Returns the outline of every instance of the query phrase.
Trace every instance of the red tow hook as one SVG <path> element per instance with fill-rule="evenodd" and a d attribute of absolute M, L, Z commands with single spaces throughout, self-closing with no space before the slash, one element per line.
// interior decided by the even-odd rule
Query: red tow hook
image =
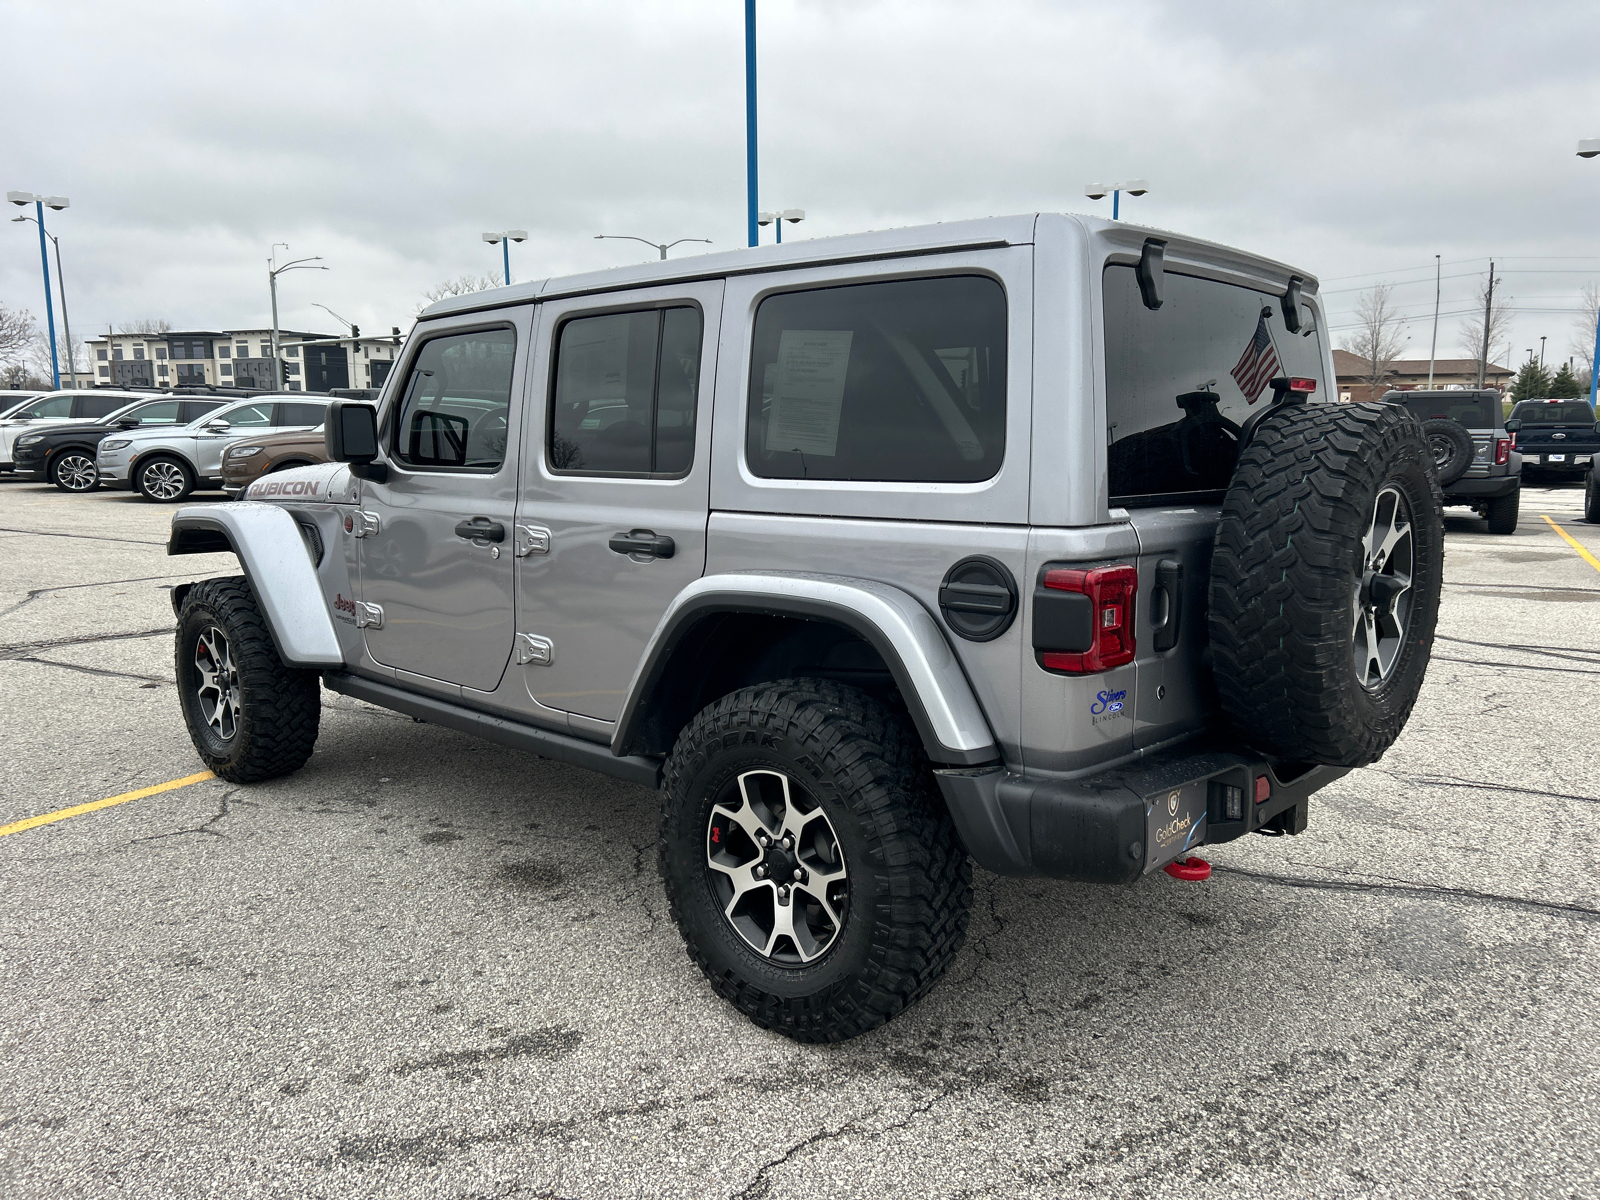
<path fill-rule="evenodd" d="M 1211 863 L 1197 857 L 1190 857 L 1184 860 L 1169 863 L 1163 869 L 1168 875 L 1176 879 L 1195 882 L 1208 880 L 1212 872 Z"/>

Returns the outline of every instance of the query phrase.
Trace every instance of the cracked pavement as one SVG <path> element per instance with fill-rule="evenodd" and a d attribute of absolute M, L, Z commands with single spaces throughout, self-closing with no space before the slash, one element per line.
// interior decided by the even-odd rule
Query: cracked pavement
<path fill-rule="evenodd" d="M 1595 831 L 1600 791 L 1591 713 L 1600 645 L 1600 578 L 1537 517 L 1545 511 L 1595 551 L 1600 528 L 1578 522 L 1581 489 L 1528 486 L 1518 534 L 1495 539 L 1471 516 L 1448 514 L 1445 598 L 1436 657 L 1410 727 L 1386 759 L 1320 792 L 1300 838 L 1249 838 L 1205 851 L 1218 870 L 1207 884 L 1156 877 L 1124 890 L 978 874 L 970 937 L 948 976 L 920 1003 L 882 1030 L 842 1046 L 802 1047 L 751 1026 L 715 997 L 685 955 L 654 876 L 655 799 L 649 792 L 325 693 L 318 752 L 298 775 L 248 788 L 208 781 L 0 839 L 0 1191 L 8 1196 L 447 1197 L 1368 1197 L 1579 1197 L 1600 1194 L 1600 879 Z M 230 556 L 165 558 L 166 510 L 116 492 L 73 497 L 34 484 L 0 482 L 0 691 L 6 752 L 0 760 L 0 824 L 194 773 L 172 682 L 170 585 L 238 569 Z"/>

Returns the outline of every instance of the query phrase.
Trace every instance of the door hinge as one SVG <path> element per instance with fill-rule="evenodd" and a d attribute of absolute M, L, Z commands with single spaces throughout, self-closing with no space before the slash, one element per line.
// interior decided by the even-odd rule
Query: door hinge
<path fill-rule="evenodd" d="M 517 525 L 515 551 L 517 557 L 548 554 L 550 546 L 551 534 L 549 530 L 543 527 L 527 525 Z"/>
<path fill-rule="evenodd" d="M 380 605 L 357 601 L 354 605 L 355 611 L 355 623 L 358 628 L 382 628 L 384 619 L 384 612 Z"/>
<path fill-rule="evenodd" d="M 525 633 L 517 633 L 517 660 L 520 665 L 550 665 L 553 661 L 553 642 L 548 638 Z"/>
<path fill-rule="evenodd" d="M 379 533 L 381 524 L 379 514 L 362 510 L 358 510 L 354 515 L 352 537 L 359 538 L 375 536 Z"/>

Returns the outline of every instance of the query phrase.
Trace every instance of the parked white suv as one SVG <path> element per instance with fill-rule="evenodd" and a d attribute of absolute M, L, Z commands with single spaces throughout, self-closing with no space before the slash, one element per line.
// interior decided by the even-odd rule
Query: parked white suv
<path fill-rule="evenodd" d="M 47 393 L 25 401 L 0 417 L 0 471 L 14 470 L 14 445 L 16 438 L 30 426 L 43 424 L 56 425 L 91 422 L 105 418 L 113 412 L 139 400 L 150 398 L 157 393 L 116 391 L 103 389 L 85 389 Z"/>
<path fill-rule="evenodd" d="M 165 503 L 177 502 L 196 490 L 216 490 L 222 487 L 222 453 L 228 442 L 242 436 L 314 427 L 323 423 L 327 400 L 300 393 L 257 395 L 208 414 L 186 426 L 134 431 L 101 440 L 95 461 L 100 481 L 105 487 L 136 490 L 148 500 Z"/>

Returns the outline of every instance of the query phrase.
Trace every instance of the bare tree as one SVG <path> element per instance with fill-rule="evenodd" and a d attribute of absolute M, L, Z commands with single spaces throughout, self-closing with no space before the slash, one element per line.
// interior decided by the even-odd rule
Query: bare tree
<path fill-rule="evenodd" d="M 36 326 L 35 320 L 27 309 L 11 309 L 0 303 L 0 363 L 9 365 L 19 362 L 26 354 L 33 342 Z"/>
<path fill-rule="evenodd" d="M 1395 360 L 1409 339 L 1405 332 L 1405 324 L 1391 301 L 1392 285 L 1378 284 L 1361 296 L 1356 309 L 1358 327 L 1353 333 L 1346 335 L 1340 348 L 1362 359 L 1366 365 L 1361 379 L 1376 396 L 1387 385 Z"/>
<path fill-rule="evenodd" d="M 416 305 L 413 315 L 418 314 L 428 306 L 442 299 L 469 294 L 488 289 L 501 286 L 501 281 L 498 273 L 491 272 L 480 276 L 465 274 L 453 279 L 449 279 L 423 291 L 423 300 Z"/>
<path fill-rule="evenodd" d="M 125 335 L 153 337 L 160 337 L 172 331 L 172 324 L 167 320 L 147 317 L 119 325 L 118 332 Z"/>
<path fill-rule="evenodd" d="M 64 336 L 58 332 L 54 361 L 64 383 L 69 382 L 73 374 L 90 375 L 85 365 L 84 348 L 75 340 L 70 349 Z M 27 358 L 37 376 L 46 379 L 51 378 L 53 362 L 49 331 L 35 327 L 27 354 Z"/>
<path fill-rule="evenodd" d="M 1600 283 L 1592 282 L 1583 287 L 1580 303 L 1580 315 L 1575 319 L 1573 336 L 1569 347 L 1575 352 L 1581 367 L 1580 378 L 1587 380 L 1592 376 L 1597 325 L 1600 325 Z"/>
<path fill-rule="evenodd" d="M 1486 344 L 1484 333 L 1489 282 L 1486 276 L 1476 292 L 1472 315 L 1463 318 L 1459 330 L 1459 345 L 1465 356 L 1475 361 L 1482 357 L 1486 360 L 1486 365 L 1506 365 L 1510 360 L 1512 348 L 1511 314 L 1505 306 L 1510 297 L 1503 294 L 1500 281 L 1497 277 L 1492 309 L 1488 313 L 1488 336 Z"/>
<path fill-rule="evenodd" d="M 13 390 L 21 390 L 38 389 L 44 386 L 28 366 L 17 363 L 0 368 L 0 387 Z"/>

